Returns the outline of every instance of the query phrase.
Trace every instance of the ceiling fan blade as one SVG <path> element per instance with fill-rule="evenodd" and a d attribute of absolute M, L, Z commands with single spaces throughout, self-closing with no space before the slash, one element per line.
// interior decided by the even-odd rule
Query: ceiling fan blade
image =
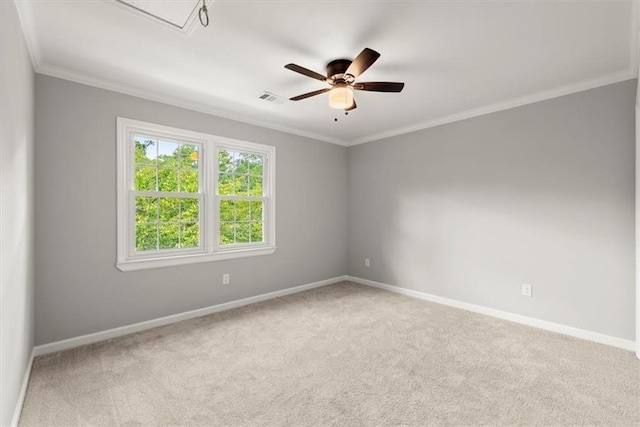
<path fill-rule="evenodd" d="M 401 92 L 404 87 L 404 83 L 398 82 L 362 82 L 353 84 L 353 88 L 356 90 L 370 91 L 381 92 Z"/>
<path fill-rule="evenodd" d="M 357 105 L 355 100 L 354 98 L 352 106 L 348 108 L 345 109 L 345 111 L 349 111 L 353 110 L 357 108 Z"/>
<path fill-rule="evenodd" d="M 307 93 L 290 98 L 291 101 L 297 101 L 311 97 L 317 95 L 324 93 L 330 90 L 332 88 L 325 88 L 323 89 L 322 89 Z"/>
<path fill-rule="evenodd" d="M 292 63 L 285 65 L 285 68 L 304 75 L 321 81 L 325 81 L 327 80 L 326 76 L 325 76 L 313 71 Z"/>
<path fill-rule="evenodd" d="M 356 78 L 369 68 L 381 55 L 377 52 L 369 48 L 365 48 L 353 61 L 344 73 L 351 75 Z"/>

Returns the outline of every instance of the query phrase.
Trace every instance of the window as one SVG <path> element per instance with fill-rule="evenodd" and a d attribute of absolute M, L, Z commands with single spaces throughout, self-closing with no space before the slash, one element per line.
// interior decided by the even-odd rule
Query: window
<path fill-rule="evenodd" d="M 218 148 L 218 185 L 217 197 L 219 205 L 219 218 L 220 222 L 219 245 L 227 245 L 259 243 L 264 242 L 264 225 L 263 210 L 266 199 L 263 193 L 263 180 L 264 156 L 259 154 L 234 150 L 230 148 Z"/>
<path fill-rule="evenodd" d="M 272 254 L 275 250 L 275 147 L 231 139 L 122 118 L 118 118 L 118 268 L 125 271 L 259 255 Z"/>

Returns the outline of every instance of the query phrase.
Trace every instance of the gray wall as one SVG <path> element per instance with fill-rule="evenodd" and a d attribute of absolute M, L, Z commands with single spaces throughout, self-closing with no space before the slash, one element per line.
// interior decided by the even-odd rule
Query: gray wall
<path fill-rule="evenodd" d="M 634 104 L 637 81 L 633 80 L 408 134 L 348 149 L 349 208 L 348 271 L 350 275 L 632 340 L 634 333 Z M 522 297 L 519 290 L 522 283 L 533 284 L 533 298 Z M 371 258 L 371 268 L 364 267 L 364 258 Z"/>
<path fill-rule="evenodd" d="M 300 285 L 346 274 L 346 148 L 170 106 L 45 76 L 36 75 L 36 230 L 36 345 L 42 344 Z M 277 250 L 273 255 L 124 273 L 116 269 L 116 116 L 120 116 L 276 146 L 277 168 Z M 231 273 L 231 285 L 221 286 L 222 273 Z"/>
<path fill-rule="evenodd" d="M 34 281 L 33 277 L 34 225 L 33 180 L 34 74 L 14 2 L 3 0 L 0 4 L 0 296 L 0 425 L 10 425 L 33 346 L 34 317 L 33 310 Z"/>
<path fill-rule="evenodd" d="M 347 274 L 632 340 L 634 327 L 634 80 L 347 149 L 341 147 L 49 77 L 36 76 L 36 229 L 36 344 L 41 344 Z M 124 273 L 115 268 L 115 116 L 123 116 L 277 146 L 277 204 L 278 250 L 271 256 Z M 520 296 L 520 283 L 532 283 L 534 298 Z M 221 274 L 231 273 L 232 285 L 221 286 Z M 371 258 L 372 266 L 364 268 L 364 258 Z"/>

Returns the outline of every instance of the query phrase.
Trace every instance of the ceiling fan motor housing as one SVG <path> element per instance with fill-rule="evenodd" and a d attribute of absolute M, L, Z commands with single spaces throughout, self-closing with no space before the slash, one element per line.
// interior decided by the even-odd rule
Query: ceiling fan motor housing
<path fill-rule="evenodd" d="M 330 62 L 327 66 L 327 77 L 330 79 L 343 79 L 345 78 L 344 74 L 353 61 L 345 59 L 338 59 Z"/>

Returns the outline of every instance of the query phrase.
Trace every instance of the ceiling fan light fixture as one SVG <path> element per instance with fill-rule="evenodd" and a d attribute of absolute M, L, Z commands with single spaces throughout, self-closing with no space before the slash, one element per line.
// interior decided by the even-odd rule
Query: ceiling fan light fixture
<path fill-rule="evenodd" d="M 347 112 L 357 108 L 354 96 L 353 90 L 376 92 L 401 92 L 404 86 L 402 82 L 356 82 L 355 80 L 364 72 L 380 57 L 379 53 L 366 47 L 353 61 L 345 59 L 339 59 L 329 62 L 327 66 L 327 77 L 321 74 L 292 63 L 285 65 L 287 69 L 303 75 L 329 84 L 329 87 L 302 94 L 288 99 L 292 101 L 298 101 L 329 92 L 329 106 L 333 109 L 339 109 Z"/>
<path fill-rule="evenodd" d="M 345 84 L 341 85 L 335 85 L 329 92 L 329 106 L 334 109 L 339 109 L 343 110 L 349 108 L 353 105 L 354 101 L 353 88 L 348 85 Z"/>

